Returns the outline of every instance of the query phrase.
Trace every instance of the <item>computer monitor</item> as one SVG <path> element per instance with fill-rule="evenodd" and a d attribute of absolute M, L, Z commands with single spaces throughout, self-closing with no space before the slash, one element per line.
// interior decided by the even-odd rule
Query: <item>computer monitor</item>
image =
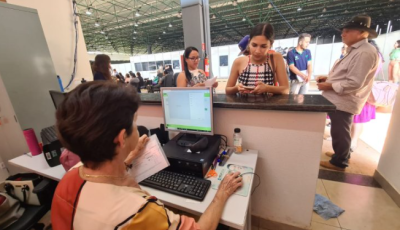
<path fill-rule="evenodd" d="M 164 122 L 166 130 L 190 134 L 205 135 L 214 135 L 213 124 L 213 105 L 212 88 L 194 87 L 181 88 L 175 87 L 161 87 L 162 104 L 164 115 Z"/>
<path fill-rule="evenodd" d="M 64 99 L 67 93 L 65 93 L 58 91 L 50 90 L 49 92 L 55 107 L 57 109 Z"/>

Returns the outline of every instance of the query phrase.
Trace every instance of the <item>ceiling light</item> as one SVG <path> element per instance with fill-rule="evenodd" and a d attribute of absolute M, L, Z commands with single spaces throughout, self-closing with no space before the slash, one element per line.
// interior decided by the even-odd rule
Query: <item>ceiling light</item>
<path fill-rule="evenodd" d="M 228 25 L 225 25 L 225 28 L 228 28 Z"/>
<path fill-rule="evenodd" d="M 108 39 L 108 36 L 105 36 L 105 39 Z"/>
<path fill-rule="evenodd" d="M 271 9 L 272 7 L 272 5 L 270 3 L 268 6 L 268 9 Z"/>
<path fill-rule="evenodd" d="M 165 30 L 164 32 L 163 30 L 163 34 L 166 34 Z"/>
<path fill-rule="evenodd" d="M 137 37 L 133 37 L 134 41 L 136 38 Z"/>
<path fill-rule="evenodd" d="M 346 10 L 345 9 L 345 13 L 348 13 L 350 11 Z"/>
<path fill-rule="evenodd" d="M 102 29 L 100 33 L 102 34 L 106 34 L 105 33 Z"/>
<path fill-rule="evenodd" d="M 87 15 L 91 15 L 92 14 L 91 9 L 92 8 L 88 7 L 86 13 Z"/>
<path fill-rule="evenodd" d="M 212 19 L 216 19 L 215 13 L 214 15 L 213 13 Z"/>
<path fill-rule="evenodd" d="M 300 6 L 297 10 L 297 11 L 301 11 L 302 9 Z"/>
<path fill-rule="evenodd" d="M 172 27 L 172 25 L 173 24 L 169 23 L 169 27 Z"/>
<path fill-rule="evenodd" d="M 243 17 L 242 21 L 246 21 L 246 19 L 247 18 Z"/>
<path fill-rule="evenodd" d="M 138 27 L 138 24 L 136 20 L 134 26 Z"/>
<path fill-rule="evenodd" d="M 100 25 L 99 21 L 96 21 L 95 23 L 95 27 L 99 27 Z"/>
<path fill-rule="evenodd" d="M 142 16 L 141 15 L 139 11 L 138 9 L 135 14 L 136 17 Z"/>
<path fill-rule="evenodd" d="M 133 33 L 136 34 L 138 33 L 134 30 Z"/>
<path fill-rule="evenodd" d="M 324 7 L 322 11 L 322 12 L 326 12 L 327 11 L 325 7 Z"/>
<path fill-rule="evenodd" d="M 237 6 L 237 2 L 238 1 L 234 0 L 232 3 L 233 6 Z"/>
<path fill-rule="evenodd" d="M 178 11 L 177 16 L 179 18 L 183 17 L 182 16 L 182 12 L 180 11 Z"/>
<path fill-rule="evenodd" d="M 161 40 L 161 37 L 157 38 Z"/>

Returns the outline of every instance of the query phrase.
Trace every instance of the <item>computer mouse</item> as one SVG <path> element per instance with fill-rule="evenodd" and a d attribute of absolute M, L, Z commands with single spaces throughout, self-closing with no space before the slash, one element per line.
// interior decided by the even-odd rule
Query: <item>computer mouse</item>
<path fill-rule="evenodd" d="M 189 148 L 192 153 L 194 153 L 204 150 L 208 147 L 208 138 L 206 137 L 201 137 L 196 143 L 192 144 Z"/>

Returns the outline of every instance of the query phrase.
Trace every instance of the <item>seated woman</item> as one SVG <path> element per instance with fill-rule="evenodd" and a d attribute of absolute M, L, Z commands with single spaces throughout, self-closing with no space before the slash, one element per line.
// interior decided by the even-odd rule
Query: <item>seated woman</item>
<path fill-rule="evenodd" d="M 177 87 L 203 87 L 205 86 L 204 82 L 208 79 L 204 71 L 200 69 L 197 68 L 200 60 L 198 49 L 194 47 L 187 47 L 184 52 L 184 65 L 185 71 L 181 72 L 178 76 L 177 81 Z M 215 89 L 218 85 L 218 82 L 214 82 L 213 86 Z"/>
<path fill-rule="evenodd" d="M 268 23 L 262 23 L 253 28 L 250 34 L 249 46 L 248 48 L 250 55 L 237 58 L 232 65 L 230 76 L 227 83 L 226 90 L 226 94 L 247 93 L 262 94 L 262 93 L 285 94 L 289 94 L 289 84 L 284 61 L 282 55 L 279 53 L 268 54 L 268 52 L 272 46 L 274 41 L 274 30 L 272 25 Z M 277 82 L 279 86 L 275 86 Z"/>
<path fill-rule="evenodd" d="M 228 199 L 243 182 L 238 173 L 231 173 L 224 178 L 213 200 L 197 222 L 192 218 L 175 214 L 167 209 L 157 198 L 142 190 L 135 179 L 129 173 L 130 167 L 147 141 L 147 135 L 139 138 L 136 121 L 139 104 L 139 98 L 135 88 L 109 82 L 99 81 L 93 81 L 79 86 L 68 94 L 56 113 L 58 135 L 60 140 L 66 148 L 77 154 L 81 159 L 83 165 L 68 171 L 59 183 L 54 195 L 51 214 L 53 229 L 61 230 L 72 229 L 78 230 L 103 229 L 146 229 L 159 230 L 216 229 L 226 203 Z"/>

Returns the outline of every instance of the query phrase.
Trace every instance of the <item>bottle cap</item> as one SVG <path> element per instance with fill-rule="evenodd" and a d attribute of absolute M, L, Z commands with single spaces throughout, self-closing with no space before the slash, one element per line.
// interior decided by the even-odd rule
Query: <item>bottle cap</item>
<path fill-rule="evenodd" d="M 234 131 L 236 133 L 240 133 L 241 129 L 240 131 L 240 128 L 235 128 Z"/>

